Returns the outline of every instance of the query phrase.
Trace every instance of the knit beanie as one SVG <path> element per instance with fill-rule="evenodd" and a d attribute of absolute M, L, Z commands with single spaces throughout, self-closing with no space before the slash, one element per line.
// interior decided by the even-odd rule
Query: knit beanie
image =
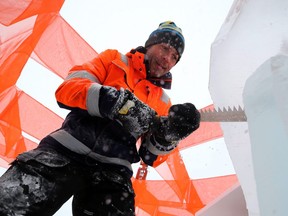
<path fill-rule="evenodd" d="M 167 22 L 162 22 L 156 30 L 151 33 L 148 39 L 145 44 L 145 48 L 146 48 L 153 45 L 163 43 L 167 43 L 169 44 L 176 49 L 179 55 L 179 60 L 183 53 L 185 45 L 185 41 L 182 32 L 181 28 L 177 27 L 175 23 L 171 21 L 165 21 Z"/>

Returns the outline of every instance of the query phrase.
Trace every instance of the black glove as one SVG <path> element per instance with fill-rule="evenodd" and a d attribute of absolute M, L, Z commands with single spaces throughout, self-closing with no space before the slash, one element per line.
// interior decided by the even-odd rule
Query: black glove
<path fill-rule="evenodd" d="M 160 120 L 160 125 L 156 133 L 155 134 L 155 138 L 158 140 L 164 140 L 167 142 L 172 142 L 181 140 L 185 138 L 189 135 L 194 131 L 199 128 L 200 122 L 200 114 L 199 112 L 193 104 L 189 103 L 183 103 L 185 104 L 180 104 L 174 105 L 170 107 L 168 117 L 161 117 Z"/>
<path fill-rule="evenodd" d="M 102 86 L 100 90 L 99 105 L 99 110 L 102 116 L 110 119 L 119 121 L 127 131 L 129 131 L 133 136 L 137 138 L 148 131 L 153 123 L 153 119 L 155 118 L 156 112 L 151 108 L 147 105 L 142 102 L 135 96 L 130 91 L 122 89 L 118 90 L 112 87 Z"/>

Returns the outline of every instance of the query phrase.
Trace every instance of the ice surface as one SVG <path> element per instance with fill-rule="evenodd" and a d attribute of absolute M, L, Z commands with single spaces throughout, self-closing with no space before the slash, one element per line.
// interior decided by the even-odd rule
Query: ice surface
<path fill-rule="evenodd" d="M 267 60 L 279 54 L 288 54 L 288 30 L 287 26 L 288 20 L 288 0 L 235 0 L 225 21 L 211 47 L 210 74 L 209 88 L 213 102 L 216 108 L 220 108 L 230 106 L 244 106 L 243 97 L 243 93 L 244 87 L 248 78 L 257 73 L 261 74 L 258 69 Z M 224 132 L 224 136 L 225 142 L 243 191 L 250 216 L 258 216 L 264 210 L 271 210 L 269 215 L 280 215 L 281 209 L 274 209 L 273 212 L 269 202 L 277 202 L 277 199 L 273 201 L 268 197 L 260 197 L 259 194 L 264 195 L 264 184 L 258 181 L 260 177 L 258 174 L 263 174 L 260 169 L 260 163 L 266 164 L 270 162 L 261 161 L 265 159 L 280 161 L 274 154 L 260 148 L 262 139 L 259 135 L 259 131 L 250 129 L 251 124 L 255 127 L 266 126 L 272 131 L 284 130 L 287 132 L 287 104 L 277 102 L 279 105 L 268 108 L 281 114 L 286 121 L 279 125 L 275 123 L 276 119 L 268 116 L 271 112 L 263 113 L 262 118 L 267 115 L 267 122 L 260 125 L 254 126 L 254 124 L 260 124 L 260 122 L 251 123 L 250 118 L 254 119 L 255 116 L 248 118 L 248 123 L 224 123 L 221 125 Z M 279 88 L 275 89 L 271 92 L 272 88 L 265 88 L 265 85 L 261 85 L 262 91 L 271 94 L 278 94 L 274 99 L 281 101 L 288 97 L 282 94 L 287 90 L 287 82 L 281 82 L 283 73 L 281 76 L 273 76 L 273 82 L 279 84 Z M 249 110 L 253 110 L 261 103 L 265 103 L 268 99 L 259 95 L 258 102 L 249 104 Z M 266 133 L 264 137 L 272 143 L 269 144 L 275 146 L 278 142 L 273 139 L 273 133 Z M 253 81 L 250 80 L 250 87 L 257 84 L 261 76 L 253 77 Z M 268 167 L 276 169 L 276 164 L 272 163 Z M 279 169 L 283 169 L 283 165 L 279 165 Z M 255 148 L 259 147 L 255 155 Z M 265 199 L 266 206 L 263 205 Z M 270 178 L 272 182 L 275 180 Z"/>
<path fill-rule="evenodd" d="M 287 155 L 288 153 L 288 123 L 287 119 L 288 115 L 288 98 L 287 94 L 288 90 L 288 56 L 284 56 L 278 55 L 266 61 L 247 81 L 244 89 L 243 98 L 246 109 L 246 113 L 249 120 L 248 124 L 251 143 L 251 149 L 256 182 L 257 194 L 261 216 L 282 215 L 287 215 L 288 173 L 287 175 L 288 165 Z"/>

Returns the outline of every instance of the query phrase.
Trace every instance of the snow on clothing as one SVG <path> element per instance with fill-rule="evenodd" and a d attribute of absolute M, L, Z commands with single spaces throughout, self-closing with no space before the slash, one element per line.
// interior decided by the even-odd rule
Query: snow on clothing
<path fill-rule="evenodd" d="M 151 77 L 158 62 L 151 61 L 155 58 L 168 58 L 168 68 L 172 68 L 179 60 L 184 50 L 184 38 L 181 30 L 173 21 L 167 21 L 160 24 L 157 30 L 153 31 L 146 42 L 145 47 L 139 47 L 124 55 L 115 50 L 106 50 L 91 61 L 73 68 L 65 80 L 56 91 L 56 98 L 60 107 L 71 110 L 60 128 L 42 139 L 37 148 L 19 155 L 9 168 L 0 178 L 0 215 L 11 216 L 51 216 L 73 195 L 72 208 L 74 216 L 92 215 L 113 216 L 135 216 L 134 192 L 131 181 L 132 171 L 131 164 L 141 160 L 151 166 L 156 166 L 165 161 L 169 153 L 175 149 L 179 141 L 187 136 L 199 127 L 200 115 L 195 106 L 189 103 L 171 106 L 171 101 L 162 88 L 170 88 L 172 78 L 170 72 L 158 78 Z M 155 111 L 161 117 L 155 126 L 150 124 L 155 117 Z M 150 75 L 148 61 L 144 59 L 148 47 L 148 55 L 152 66 Z M 128 113 L 122 109 L 129 105 Z M 155 128 L 156 132 L 147 130 L 151 127 Z M 141 140 L 140 147 L 136 144 L 137 140 Z M 166 52 L 157 52 L 163 48 Z M 173 48 L 177 51 L 178 57 L 174 52 Z M 164 68 L 160 74 L 165 74 Z"/>
<path fill-rule="evenodd" d="M 154 147 L 158 145 L 153 138 L 143 138 L 141 142 L 145 142 L 137 152 L 136 142 L 139 137 L 135 137 L 129 133 L 116 121 L 101 117 L 101 114 L 98 108 L 100 87 L 105 86 L 112 86 L 119 90 L 121 88 L 127 89 L 135 95 L 143 102 L 147 104 L 156 111 L 158 115 L 167 115 L 171 103 L 169 98 L 162 88 L 154 84 L 146 79 L 146 68 L 143 53 L 134 51 L 124 55 L 115 50 L 106 50 L 91 61 L 83 65 L 74 67 L 70 72 L 66 79 L 56 92 L 56 98 L 59 105 L 72 110 L 68 115 L 60 129 L 48 136 L 57 140 L 59 142 L 41 142 L 40 147 L 48 145 L 56 149 L 60 149 L 67 152 L 75 159 L 83 163 L 83 158 L 89 156 L 101 162 L 119 165 L 124 167 L 132 173 L 131 163 L 139 162 L 140 158 L 149 165 L 156 166 L 165 161 L 167 155 L 176 147 L 175 143 L 165 149 Z M 79 153 L 86 156 L 79 158 Z"/>
<path fill-rule="evenodd" d="M 146 66 L 144 62 L 144 54 L 140 52 L 130 52 L 125 56 L 115 50 L 108 50 L 98 55 L 94 60 L 81 66 L 77 66 L 73 68 L 66 79 L 56 92 L 56 97 L 60 106 L 71 109 L 61 128 L 42 139 L 37 148 L 19 155 L 12 165 L 3 175 L 0 179 L 0 215 L 10 216 L 21 215 L 30 216 L 39 215 L 48 216 L 52 215 L 73 195 L 72 207 L 74 216 L 91 215 L 118 215 L 129 216 L 135 215 L 134 196 L 135 196 L 130 178 L 132 174 L 131 163 L 137 162 L 141 159 L 150 165 L 155 166 L 164 161 L 168 153 L 176 147 L 175 143 L 160 148 L 152 135 L 143 138 L 139 151 L 137 151 L 136 142 L 138 138 L 128 132 L 116 121 L 101 117 L 98 107 L 99 91 L 99 85 L 111 85 L 118 89 L 123 88 L 127 89 L 134 93 L 137 97 L 157 111 L 158 115 L 166 115 L 172 102 L 159 85 L 159 80 L 147 81 L 146 76 Z"/>
<path fill-rule="evenodd" d="M 134 197 L 135 196 L 130 178 L 118 171 L 117 167 L 93 164 L 93 166 L 82 165 L 73 161 L 62 154 L 51 149 L 36 149 L 19 155 L 18 157 L 0 179 L 0 216 L 53 216 L 61 206 L 73 195 L 73 201 L 72 206 L 73 216 L 95 215 L 112 216 L 135 216 Z"/>

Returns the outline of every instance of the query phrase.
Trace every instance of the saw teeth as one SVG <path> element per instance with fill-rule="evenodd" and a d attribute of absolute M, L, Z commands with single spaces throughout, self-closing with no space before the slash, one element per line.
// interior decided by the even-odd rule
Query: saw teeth
<path fill-rule="evenodd" d="M 245 114 L 244 110 L 240 105 L 237 109 L 234 105 L 232 108 L 229 106 L 227 107 L 221 107 L 223 108 L 217 107 L 219 108 L 206 109 L 200 110 L 201 117 L 201 121 L 206 122 L 242 122 L 247 121 L 247 118 Z"/>

